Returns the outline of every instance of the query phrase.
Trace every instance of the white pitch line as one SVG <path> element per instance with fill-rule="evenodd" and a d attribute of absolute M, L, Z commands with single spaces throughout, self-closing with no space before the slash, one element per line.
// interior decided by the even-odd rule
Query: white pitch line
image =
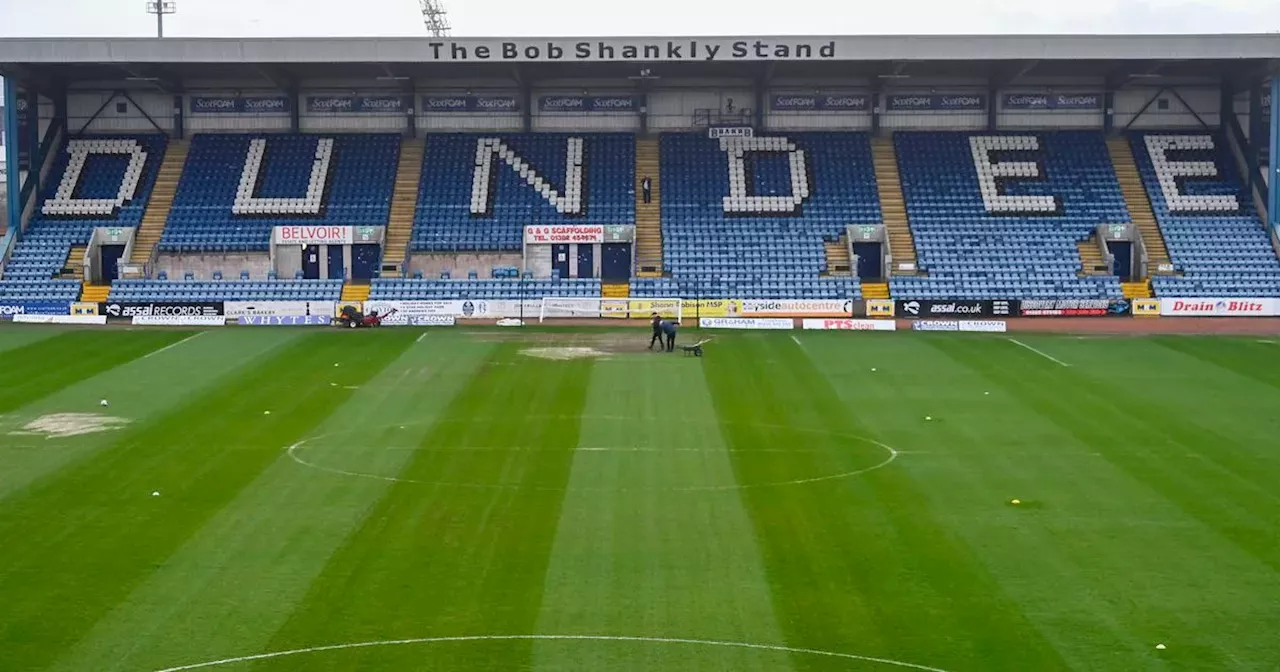
<path fill-rule="evenodd" d="M 1031 351 L 1064 367 L 1069 367 L 1070 365 L 1034 347 L 1012 338 L 1008 338 L 1009 341 L 1021 347 Z"/>
<path fill-rule="evenodd" d="M 159 354 L 176 347 L 205 334 L 206 332 L 198 332 L 186 338 L 154 351 L 143 356 L 142 359 L 146 359 Z"/>
<path fill-rule="evenodd" d="M 428 332 L 424 331 L 415 341 L 415 343 L 419 343 L 424 339 Z"/>
<path fill-rule="evenodd" d="M 796 335 L 792 334 L 791 338 L 796 344 L 802 348 L 804 347 L 803 345 Z"/>
<path fill-rule="evenodd" d="M 314 653 L 404 645 L 502 641 L 576 641 L 623 642 L 731 648 L 805 655 L 867 662 L 927 672 L 948 672 L 943 669 L 904 661 L 846 653 L 767 644 L 682 638 L 596 635 L 477 635 L 467 636 L 438 637 L 374 641 L 311 647 L 228 658 L 162 669 L 156 672 L 177 672 Z"/>

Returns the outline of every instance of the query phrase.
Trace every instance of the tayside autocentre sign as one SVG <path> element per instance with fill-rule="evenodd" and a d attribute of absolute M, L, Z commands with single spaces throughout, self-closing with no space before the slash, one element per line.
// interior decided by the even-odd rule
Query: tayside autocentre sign
<path fill-rule="evenodd" d="M 1160 298 L 1160 315 L 1165 316 L 1196 316 L 1207 317 L 1211 316 L 1260 317 L 1280 315 L 1280 299 L 1265 298 L 1261 299 L 1245 298 Z"/>
<path fill-rule="evenodd" d="M 745 317 L 850 317 L 855 314 L 855 301 L 851 299 L 743 299 L 741 303 L 741 314 Z"/>

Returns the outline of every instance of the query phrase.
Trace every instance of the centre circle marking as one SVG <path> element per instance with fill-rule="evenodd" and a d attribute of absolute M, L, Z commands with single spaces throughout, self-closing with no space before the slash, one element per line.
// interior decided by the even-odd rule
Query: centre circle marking
<path fill-rule="evenodd" d="M 475 635 L 374 641 L 318 646 L 221 659 L 161 669 L 155 672 L 179 672 L 315 653 L 391 646 L 498 641 L 559 641 L 640 643 L 745 649 L 860 661 L 925 672 L 949 672 L 943 669 L 899 660 L 848 653 L 766 644 L 684 638 L 596 635 Z"/>
<path fill-rule="evenodd" d="M 813 477 L 758 483 L 720 485 L 631 488 L 573 488 L 579 491 L 607 491 L 617 492 L 640 491 L 724 491 L 808 484 L 849 478 L 883 468 L 897 459 L 900 453 L 892 447 L 876 440 L 852 434 L 819 429 L 801 428 L 763 423 L 681 422 L 676 424 L 696 425 L 735 426 L 765 429 L 777 429 L 835 437 L 876 447 L 884 451 L 886 456 L 882 461 L 865 468 Z M 426 480 L 384 475 L 336 468 L 310 461 L 300 455 L 308 443 L 335 436 L 354 434 L 362 430 L 354 429 L 320 435 L 301 440 L 287 447 L 286 454 L 296 463 L 317 470 L 339 475 L 391 482 L 413 483 L 423 485 L 477 489 L 507 489 L 533 491 L 562 492 L 568 488 L 520 484 L 491 484 Z M 465 418 L 411 421 L 399 423 L 386 423 L 386 427 L 420 426 L 426 424 L 510 421 L 514 418 L 492 418 L 471 417 Z M 522 416 L 519 420 L 580 420 L 635 421 L 632 417 L 620 416 Z M 608 452 L 598 448 L 594 450 L 575 448 L 565 452 Z"/>

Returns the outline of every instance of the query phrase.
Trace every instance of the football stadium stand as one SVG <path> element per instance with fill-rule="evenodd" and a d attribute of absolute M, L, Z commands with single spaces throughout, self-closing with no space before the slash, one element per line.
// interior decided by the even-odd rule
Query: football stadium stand
<path fill-rule="evenodd" d="M 898 132 L 895 137 L 908 213 L 920 263 L 929 276 L 891 278 L 892 296 L 904 299 L 941 298 L 963 299 L 1040 298 L 1121 298 L 1119 279 L 1113 276 L 1081 277 L 1082 265 L 1075 243 L 1089 237 L 1100 223 L 1127 223 L 1128 217 L 1102 134 L 1089 131 L 1063 131 L 1028 134 L 980 134 L 956 132 Z"/>
<path fill-rule="evenodd" d="M 118 301 L 501 299 L 505 298 L 948 299 L 963 300 L 1280 297 L 1280 188 L 1267 156 L 1280 152 L 1280 112 L 1274 106 L 1279 43 L 1219 36 L 1102 38 L 1096 43 L 1052 35 L 1053 59 L 1005 37 L 963 41 L 937 36 L 912 39 L 935 55 L 911 60 L 860 38 L 829 38 L 809 58 L 733 48 L 665 59 L 660 77 L 643 66 L 644 57 L 609 53 L 585 58 L 569 43 L 519 41 L 504 44 L 503 67 L 481 71 L 469 58 L 490 46 L 463 37 L 436 51 L 411 41 L 386 78 L 334 65 L 365 46 L 348 40 L 287 41 L 245 40 L 216 55 L 216 68 L 181 61 L 195 52 L 180 38 L 134 54 L 138 81 L 110 78 L 71 41 L 0 42 L 0 59 L 33 81 L 5 80 L 5 99 L 35 101 L 3 159 L 24 164 L 5 177 L 7 228 L 0 237 L 0 304 Z M 134 229 L 128 260 L 108 261 L 102 228 Z M 42 64 L 66 75 L 56 86 L 41 86 Z M 296 88 L 266 92 L 263 76 Z M 1082 82 L 1076 94 L 1055 90 L 1065 80 Z M 652 203 L 641 196 L 645 177 L 653 179 Z M 527 226 L 583 227 L 527 233 Z M 1114 72 L 1148 73 L 1116 83 Z"/>
<path fill-rule="evenodd" d="M 487 135 L 443 134 L 428 137 L 411 244 L 412 250 L 440 252 L 473 251 L 520 251 L 525 225 L 635 224 L 634 172 L 635 168 L 635 136 L 627 133 L 591 134 L 548 133 Z"/>
<path fill-rule="evenodd" d="M 72 138 L 65 145 L 55 161 L 38 207 L 6 265 L 0 292 L 6 299 L 33 301 L 74 301 L 80 296 L 79 280 L 55 280 L 67 264 L 74 245 L 82 251 L 95 227 L 136 227 L 141 220 L 165 152 L 166 138 L 159 134 L 128 136 L 87 136 Z"/>
<path fill-rule="evenodd" d="M 1157 276 L 1152 280 L 1157 295 L 1188 297 L 1219 296 L 1259 297 L 1280 297 L 1280 260 L 1243 185 L 1223 139 L 1216 133 L 1134 133 L 1130 139 L 1154 213 L 1166 240 L 1173 263 L 1182 276 Z"/>
<path fill-rule="evenodd" d="M 220 252 L 267 251 L 274 226 L 333 224 L 353 226 L 387 224 L 401 138 L 392 134 L 340 134 L 310 135 L 280 134 L 202 134 L 195 136 L 159 247 L 164 252 Z"/>
<path fill-rule="evenodd" d="M 796 132 L 784 135 L 708 138 L 706 134 L 664 133 L 660 142 L 663 260 L 670 277 L 632 279 L 633 296 L 694 298 L 702 296 L 729 296 L 745 298 L 859 298 L 860 284 L 853 277 L 823 277 L 827 270 L 823 241 L 836 241 L 851 223 L 879 223 L 880 213 L 868 135 L 861 133 Z"/>

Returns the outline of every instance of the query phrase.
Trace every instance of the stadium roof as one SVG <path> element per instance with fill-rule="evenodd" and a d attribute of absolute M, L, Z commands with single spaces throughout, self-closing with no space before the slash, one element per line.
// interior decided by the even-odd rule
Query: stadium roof
<path fill-rule="evenodd" d="M 634 75 L 636 64 L 672 64 L 668 71 L 654 70 L 657 75 L 755 77 L 767 69 L 768 76 L 945 76 L 986 74 L 998 79 L 1013 75 L 1126 77 L 1135 72 L 1172 77 L 1253 78 L 1275 72 L 1280 62 L 1280 34 L 1239 34 L 1231 35 L 980 35 L 787 37 L 449 38 L 0 38 L 0 74 L 63 84 L 160 76 L 177 81 L 193 79 L 267 78 L 276 81 L 294 78 L 334 77 L 386 78 L 511 77 L 515 66 L 528 78 Z"/>

